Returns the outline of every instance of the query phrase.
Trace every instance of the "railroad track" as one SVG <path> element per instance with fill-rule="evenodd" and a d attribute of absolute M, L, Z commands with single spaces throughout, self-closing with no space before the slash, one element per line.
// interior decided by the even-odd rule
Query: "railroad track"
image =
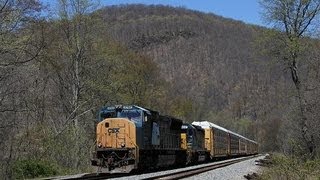
<path fill-rule="evenodd" d="M 227 166 L 243 161 L 253 158 L 258 156 L 259 155 L 255 155 L 253 156 L 252 156 L 244 158 L 232 160 L 225 162 L 218 163 L 200 167 L 192 169 L 179 171 L 180 172 L 168 173 L 170 174 L 161 175 L 145 178 L 144 180 L 156 180 L 180 179 L 192 176 L 203 173 L 209 171 Z"/>
<path fill-rule="evenodd" d="M 107 179 L 123 177 L 127 176 L 131 176 L 132 174 L 114 173 L 115 174 L 103 173 L 98 174 L 96 173 L 82 173 L 84 174 L 79 174 L 63 176 L 48 177 L 44 178 L 36 179 L 39 180 L 58 180 L 56 179 L 63 180 L 81 180 L 86 179 L 90 180 L 101 179 Z"/>
<path fill-rule="evenodd" d="M 66 179 L 79 180 L 95 180 L 106 179 L 115 178 L 124 177 L 129 175 L 131 174 L 110 174 L 104 173 L 100 174 L 94 173 L 89 173 L 91 174 L 87 174 L 81 177 L 72 178 L 68 178 Z"/>
<path fill-rule="evenodd" d="M 140 179 L 149 180 L 162 179 L 160 180 L 173 179 L 179 179 L 188 177 L 203 173 L 209 171 L 227 166 L 256 157 L 261 155 L 252 155 L 254 156 L 250 156 L 242 158 L 232 159 L 225 162 L 218 162 L 213 164 L 211 163 L 207 165 L 186 170 L 184 169 L 178 172 L 168 173 L 164 175 L 160 175 L 150 176 L 146 178 L 138 178 Z M 64 180 L 68 179 L 69 180 L 82 180 L 86 179 L 91 180 L 105 179 L 118 178 L 129 176 L 138 175 L 138 176 L 142 175 L 141 173 L 119 174 L 110 174 L 104 173 L 100 174 L 94 173 L 85 173 L 85 174 L 69 176 L 63 176 L 51 178 L 45 178 L 42 180 L 60 179 Z M 152 172 L 155 173 L 157 172 Z"/>
<path fill-rule="evenodd" d="M 104 179 L 117 178 L 121 177 L 130 176 L 133 174 L 113 174 L 103 173 L 99 174 L 95 173 L 83 173 L 85 174 L 80 174 L 64 176 L 50 177 L 38 179 L 39 180 L 97 180 Z"/>

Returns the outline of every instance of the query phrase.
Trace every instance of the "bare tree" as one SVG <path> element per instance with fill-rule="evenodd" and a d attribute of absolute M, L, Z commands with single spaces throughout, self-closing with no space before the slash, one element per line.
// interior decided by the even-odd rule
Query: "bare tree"
<path fill-rule="evenodd" d="M 1 41 L 0 46 L 0 127 L 0 161 L 2 162 L 0 168 L 0 173 L 3 173 L 4 178 L 10 178 L 12 163 L 18 155 L 17 148 L 19 143 L 16 138 L 17 130 L 20 128 L 24 128 L 30 123 L 29 118 L 32 113 L 35 114 L 32 107 L 30 105 L 30 90 L 36 77 L 35 68 L 34 66 L 29 66 L 40 54 L 44 47 L 44 43 L 42 34 L 43 30 L 40 14 L 42 7 L 38 0 L 0 0 L 0 37 Z"/>
<path fill-rule="evenodd" d="M 17 1 L 13 0 L 0 0 L 0 37 L 2 41 L 0 45 L 0 67 L 3 67 L 13 65 L 17 65 L 25 63 L 31 61 L 38 56 L 43 46 L 38 46 L 32 42 L 34 38 L 35 34 L 31 31 L 23 32 L 23 30 L 39 19 L 39 15 L 41 10 L 41 5 L 38 1 L 34 0 L 28 0 L 24 1 L 20 0 Z"/>
<path fill-rule="evenodd" d="M 88 68 L 88 62 L 93 61 L 90 57 L 90 51 L 93 41 L 93 29 L 94 24 L 92 16 L 89 15 L 97 8 L 98 2 L 91 0 L 58 0 L 58 20 L 57 24 L 58 36 L 61 41 L 57 48 L 60 50 L 61 54 L 56 54 L 58 59 L 57 64 L 64 68 L 57 71 L 58 75 L 58 79 L 57 84 L 60 88 L 59 89 L 61 96 L 61 103 L 64 105 L 63 108 L 66 113 L 65 116 L 65 121 L 63 124 L 64 127 L 58 132 L 58 134 L 65 130 L 65 128 L 71 124 L 73 124 L 74 130 L 74 137 L 79 137 L 81 128 L 79 122 L 80 117 L 89 112 L 94 107 L 87 106 L 87 102 L 82 98 L 85 92 L 85 79 L 87 75 L 86 68 Z M 78 155 L 81 149 L 81 145 L 79 141 L 75 141 L 75 154 L 74 167 L 76 170 L 79 166 L 80 160 Z"/>
<path fill-rule="evenodd" d="M 300 76 L 301 69 L 300 68 L 306 61 L 301 55 L 304 50 L 303 39 L 314 26 L 315 28 L 315 23 L 320 13 L 320 0 L 261 0 L 261 4 L 264 9 L 264 16 L 267 21 L 275 25 L 275 28 L 284 32 L 286 34 L 279 35 L 277 41 L 280 45 L 278 43 L 278 50 L 275 54 L 285 65 L 290 70 L 292 81 L 295 86 L 299 108 L 300 116 L 300 120 L 299 124 L 301 131 L 301 135 L 312 158 L 315 154 L 316 146 L 313 134 L 309 130 L 308 123 L 308 119 L 306 115 L 306 104 L 302 87 L 302 79 Z"/>

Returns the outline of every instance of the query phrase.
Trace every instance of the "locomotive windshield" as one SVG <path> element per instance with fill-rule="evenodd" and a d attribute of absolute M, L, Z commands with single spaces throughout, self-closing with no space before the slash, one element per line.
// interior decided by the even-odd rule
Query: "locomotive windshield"
<path fill-rule="evenodd" d="M 100 120 L 102 120 L 108 118 L 127 118 L 135 123 L 136 127 L 142 127 L 143 114 L 141 110 L 135 109 L 114 109 L 112 110 L 104 110 L 100 112 Z"/>
<path fill-rule="evenodd" d="M 127 118 L 135 123 L 137 127 L 141 127 L 142 125 L 142 112 L 141 110 L 137 110 L 133 109 L 134 110 L 123 110 L 119 112 L 117 112 L 117 117 L 120 117 Z"/>

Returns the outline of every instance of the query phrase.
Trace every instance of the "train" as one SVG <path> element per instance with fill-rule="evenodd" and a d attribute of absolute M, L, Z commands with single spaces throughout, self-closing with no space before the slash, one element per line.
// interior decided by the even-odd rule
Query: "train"
<path fill-rule="evenodd" d="M 182 120 L 168 115 L 163 115 L 156 111 L 135 105 L 116 105 L 103 107 L 99 112 L 96 128 L 96 141 L 94 150 L 92 154 L 91 164 L 96 168 L 98 173 L 128 173 L 142 170 L 164 168 L 174 166 L 178 167 L 207 162 L 222 158 L 227 158 L 258 154 L 258 143 L 245 137 L 217 125 L 208 121 L 196 121 L 192 123 L 186 123 Z"/>

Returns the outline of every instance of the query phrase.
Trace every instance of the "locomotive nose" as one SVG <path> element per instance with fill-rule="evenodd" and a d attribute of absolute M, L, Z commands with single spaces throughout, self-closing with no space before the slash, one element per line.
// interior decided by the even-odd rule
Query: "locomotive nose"
<path fill-rule="evenodd" d="M 123 118 L 108 118 L 99 123 L 97 127 L 97 144 L 99 148 L 134 148 L 136 145 L 136 129 L 135 124 L 127 119 Z"/>
<path fill-rule="evenodd" d="M 99 123 L 97 126 L 97 139 L 96 150 L 91 161 L 93 166 L 100 166 L 100 172 L 107 172 L 107 173 L 120 171 L 118 172 L 129 173 L 132 169 L 137 168 L 139 152 L 139 148 L 136 144 L 136 127 L 134 123 L 125 118 L 107 118 Z"/>

